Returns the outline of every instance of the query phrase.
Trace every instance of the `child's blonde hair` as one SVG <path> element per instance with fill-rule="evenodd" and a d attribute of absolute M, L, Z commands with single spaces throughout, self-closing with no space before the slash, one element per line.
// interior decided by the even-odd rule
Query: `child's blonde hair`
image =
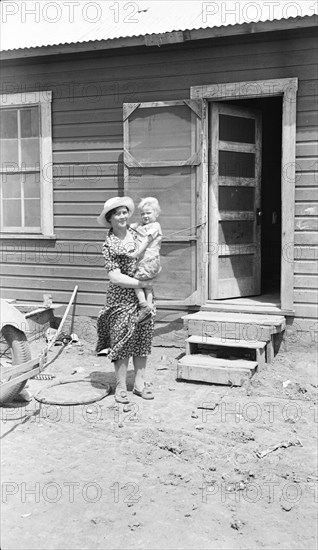
<path fill-rule="evenodd" d="M 159 203 L 157 199 L 153 197 L 147 197 L 142 199 L 138 206 L 138 208 L 140 211 L 144 209 L 146 206 L 150 206 L 154 211 L 157 217 L 161 214 L 161 211 Z"/>

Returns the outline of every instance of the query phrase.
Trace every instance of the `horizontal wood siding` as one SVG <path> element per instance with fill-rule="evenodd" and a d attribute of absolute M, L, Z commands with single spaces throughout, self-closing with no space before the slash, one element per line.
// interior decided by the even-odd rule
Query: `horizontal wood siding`
<path fill-rule="evenodd" d="M 253 37 L 201 44 L 185 44 L 173 47 L 132 49 L 85 56 L 77 55 L 17 64 L 2 68 L 2 93 L 13 93 L 27 91 L 52 90 L 53 153 L 54 173 L 54 222 L 56 241 L 4 240 L 2 246 L 3 297 L 42 302 L 43 292 L 51 292 L 55 302 L 67 303 L 75 284 L 79 285 L 76 314 L 95 316 L 103 305 L 107 281 L 100 252 L 105 233 L 95 222 L 104 200 L 123 192 L 123 138 L 122 103 L 181 99 L 190 97 L 190 87 L 197 85 L 293 77 L 299 77 L 299 89 L 297 103 L 297 128 L 295 248 L 295 306 L 297 321 L 309 324 L 316 318 L 317 286 L 317 219 L 318 215 L 317 194 L 318 185 L 317 166 L 317 107 L 318 87 L 316 61 L 317 39 L 303 31 L 303 36 L 266 38 L 253 41 Z M 191 268 L 191 246 L 182 242 L 171 245 L 167 242 L 163 245 L 162 254 L 163 271 L 156 286 L 157 298 L 179 299 L 171 294 L 170 278 L 177 275 L 179 279 Z M 182 312 L 162 310 L 158 318 L 175 320 Z M 293 261 L 293 250 L 286 250 L 286 261 Z M 180 295 L 190 289 L 180 287 Z"/>

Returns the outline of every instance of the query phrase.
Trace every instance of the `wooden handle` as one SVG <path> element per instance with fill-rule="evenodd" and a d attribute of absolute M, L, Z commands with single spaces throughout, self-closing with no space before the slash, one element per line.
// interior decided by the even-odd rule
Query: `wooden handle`
<path fill-rule="evenodd" d="M 61 322 L 53 338 L 47 347 L 47 352 L 53 346 L 55 342 L 61 331 L 67 316 L 74 300 L 78 289 L 78 285 L 76 285 L 74 289 L 71 297 Z"/>

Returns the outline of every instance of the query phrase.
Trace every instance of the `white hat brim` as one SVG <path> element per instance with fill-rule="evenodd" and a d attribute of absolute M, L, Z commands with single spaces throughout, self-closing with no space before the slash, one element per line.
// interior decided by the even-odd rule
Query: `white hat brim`
<path fill-rule="evenodd" d="M 128 210 L 129 218 L 133 215 L 135 209 L 133 200 L 129 197 L 115 197 L 105 202 L 104 207 L 101 213 L 97 218 L 98 223 L 103 226 L 108 228 L 111 227 L 111 224 L 107 222 L 105 217 L 108 212 L 119 207 L 125 206 Z"/>

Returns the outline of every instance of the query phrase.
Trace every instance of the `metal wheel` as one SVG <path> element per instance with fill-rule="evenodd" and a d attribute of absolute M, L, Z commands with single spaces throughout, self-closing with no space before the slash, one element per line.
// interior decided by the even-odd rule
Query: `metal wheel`
<path fill-rule="evenodd" d="M 12 362 L 12 366 L 20 364 L 29 361 L 31 358 L 31 354 L 30 347 L 27 341 L 26 335 L 22 331 L 11 325 L 5 325 L 1 330 L 2 335 L 6 341 L 6 342 L 9 347 L 7 355 L 11 355 Z M 10 402 L 15 397 L 22 391 L 27 381 L 21 382 L 7 389 L 6 388 L 2 389 L 1 385 L 6 381 L 10 381 L 11 377 L 8 373 L 4 379 L 1 375 L 0 396 L 0 405 Z"/>

